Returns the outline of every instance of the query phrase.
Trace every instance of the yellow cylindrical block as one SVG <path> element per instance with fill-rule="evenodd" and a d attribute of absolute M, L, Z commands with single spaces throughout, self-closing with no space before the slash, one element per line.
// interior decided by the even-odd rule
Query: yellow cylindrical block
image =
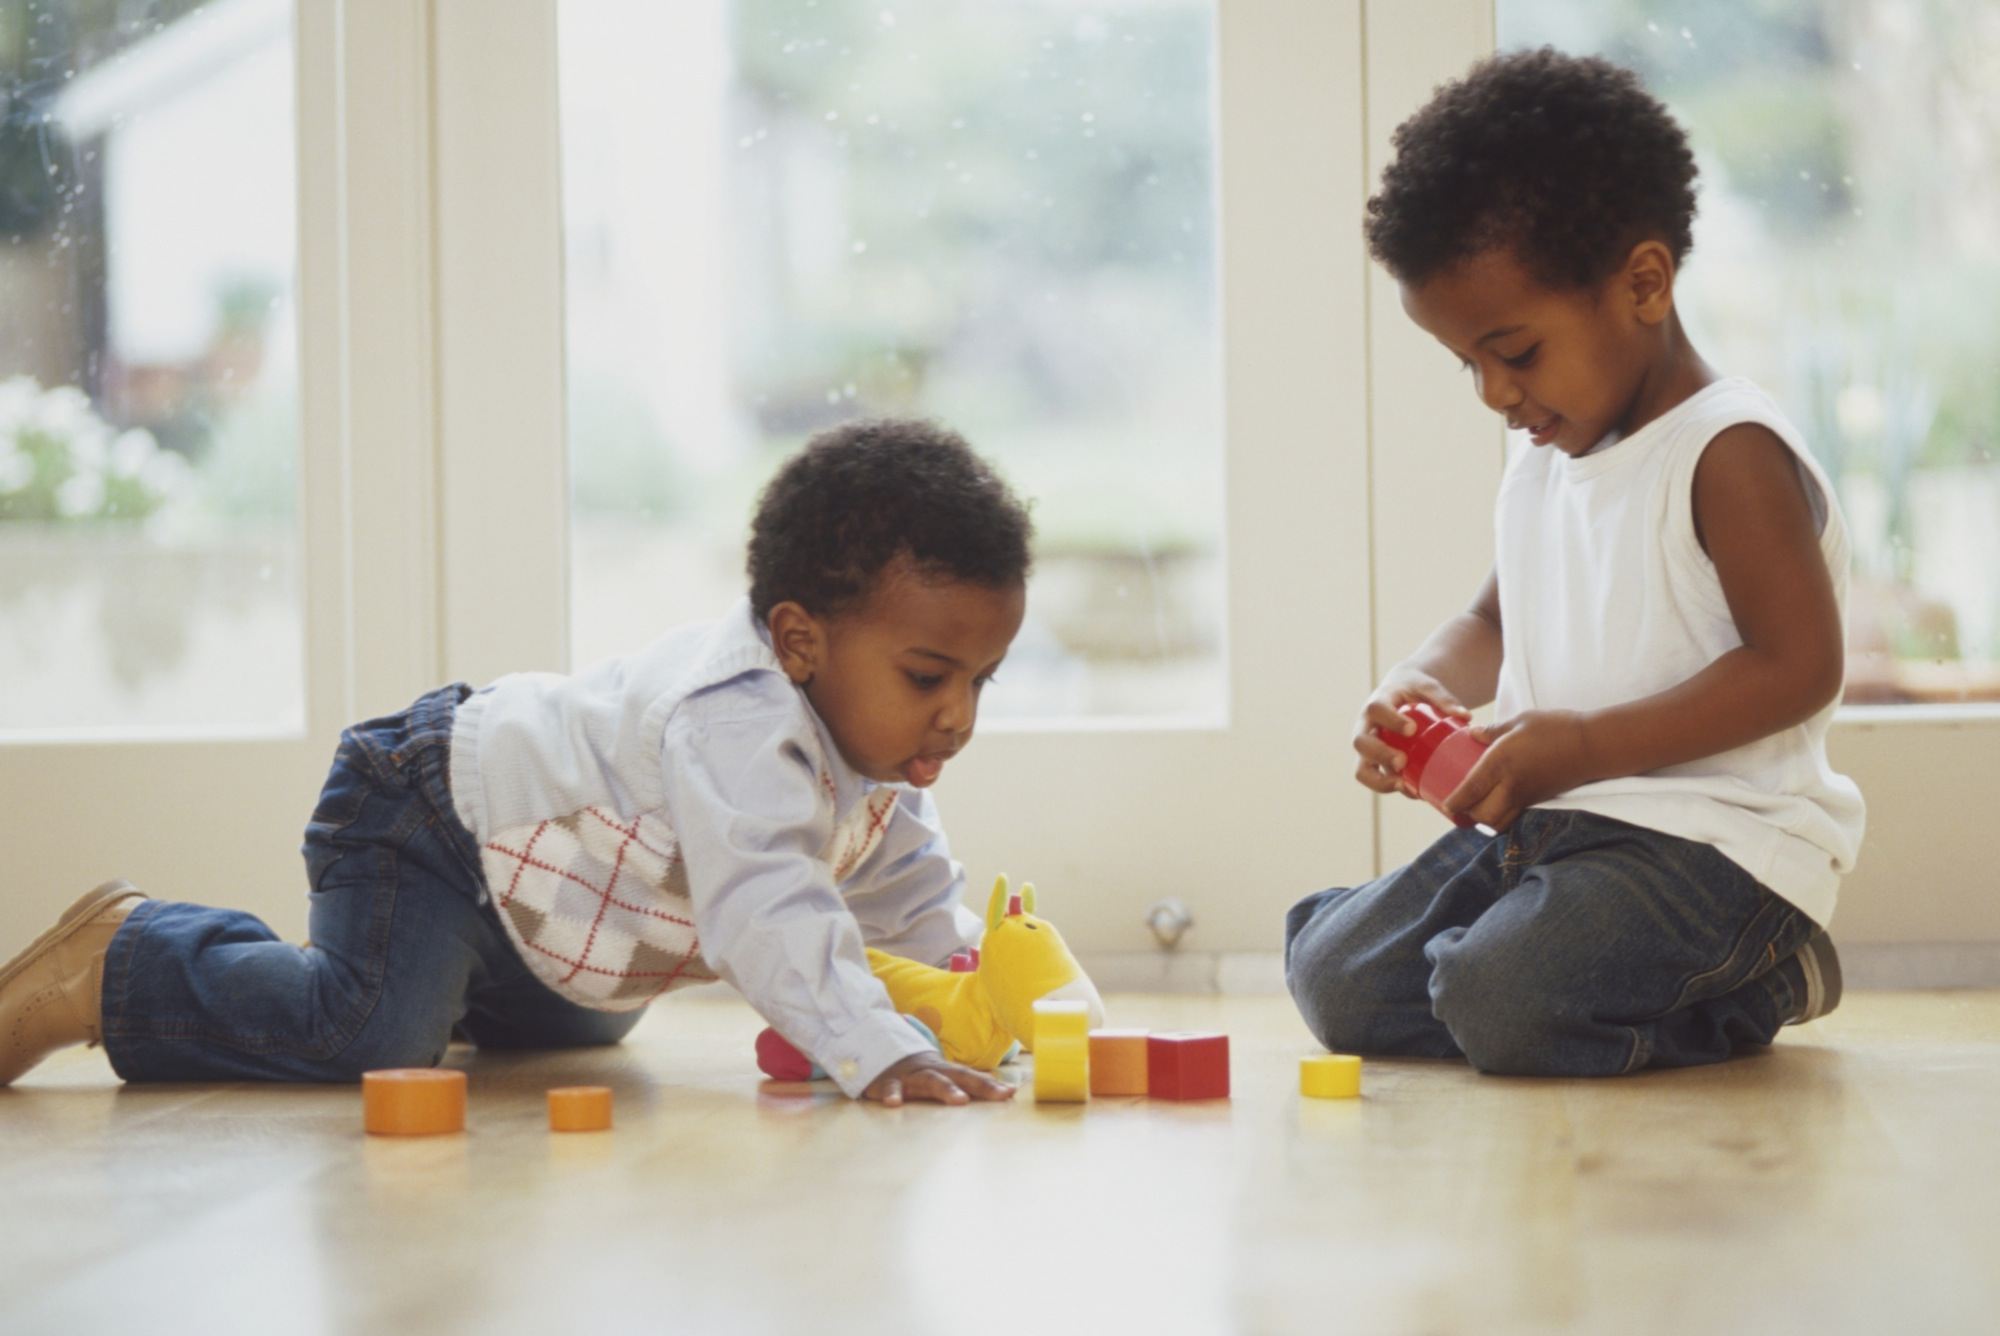
<path fill-rule="evenodd" d="M 612 1128 L 613 1095 L 609 1088 L 598 1086 L 556 1088 L 548 1091 L 548 1109 L 550 1130 L 560 1132 L 601 1131 Z"/>
<path fill-rule="evenodd" d="M 1044 1036 L 1033 1053 L 1033 1088 L 1036 1102 L 1086 1102 L 1090 1092 L 1089 1069 L 1089 1047 L 1086 1039 L 1065 1035 L 1052 1037 Z"/>
<path fill-rule="evenodd" d="M 1302 1095 L 1326 1099 L 1353 1098 L 1360 1095 L 1361 1058 L 1353 1055 L 1324 1054 L 1302 1058 L 1300 1066 L 1300 1090 Z"/>
<path fill-rule="evenodd" d="M 432 1069 L 383 1069 L 363 1074 L 364 1126 L 368 1134 L 406 1136 L 456 1133 L 464 1131 L 467 1099 L 467 1079 L 463 1071 Z"/>

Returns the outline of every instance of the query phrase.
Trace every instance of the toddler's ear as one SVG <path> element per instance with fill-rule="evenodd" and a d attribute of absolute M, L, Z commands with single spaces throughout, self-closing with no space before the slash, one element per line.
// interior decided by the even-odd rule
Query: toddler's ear
<path fill-rule="evenodd" d="M 772 607 L 768 617 L 768 626 L 774 651 L 788 677 L 795 685 L 804 686 L 810 684 L 821 662 L 825 646 L 824 628 L 818 620 L 798 603 L 787 600 Z"/>

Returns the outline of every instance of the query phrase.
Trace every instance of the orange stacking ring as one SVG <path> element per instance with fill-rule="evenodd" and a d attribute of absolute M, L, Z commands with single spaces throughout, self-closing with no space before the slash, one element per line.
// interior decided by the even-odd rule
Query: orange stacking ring
<path fill-rule="evenodd" d="M 464 1071 L 431 1069 L 383 1069 L 363 1074 L 364 1124 L 367 1133 L 375 1135 L 430 1135 L 463 1132 L 466 1123 L 467 1083 Z"/>
<path fill-rule="evenodd" d="M 552 1088 L 548 1093 L 549 1126 L 552 1131 L 567 1132 L 610 1130 L 612 1124 L 613 1095 L 609 1088 L 598 1086 Z"/>

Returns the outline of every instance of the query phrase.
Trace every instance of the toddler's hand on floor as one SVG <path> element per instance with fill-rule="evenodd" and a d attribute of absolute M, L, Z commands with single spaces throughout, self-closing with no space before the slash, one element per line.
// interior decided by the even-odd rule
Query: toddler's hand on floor
<path fill-rule="evenodd" d="M 1014 1096 L 1015 1088 L 982 1071 L 950 1062 L 935 1053 L 918 1053 L 903 1059 L 884 1071 L 863 1092 L 864 1099 L 897 1108 L 907 1100 L 920 1100 L 951 1104 L 964 1104 L 972 1100 L 1005 1100 Z"/>
<path fill-rule="evenodd" d="M 1453 817 L 1464 816 L 1495 831 L 1507 830 L 1524 809 L 1594 779 L 1590 767 L 1588 741 L 1581 712 L 1561 710 L 1531 710 L 1506 721 L 1470 730 L 1475 738 L 1491 745 L 1458 787 L 1445 800 L 1445 807 Z"/>
<path fill-rule="evenodd" d="M 1406 756 L 1377 737 L 1374 731 L 1377 727 L 1407 735 L 1415 732 L 1415 724 L 1397 712 L 1405 704 L 1420 702 L 1430 705 L 1438 714 L 1469 721 L 1470 714 L 1450 691 L 1426 673 L 1400 667 L 1391 671 L 1369 698 L 1357 720 L 1352 741 L 1359 758 L 1355 776 L 1362 785 L 1380 793 L 1402 792 L 1407 796 L 1416 796 L 1400 777 Z"/>

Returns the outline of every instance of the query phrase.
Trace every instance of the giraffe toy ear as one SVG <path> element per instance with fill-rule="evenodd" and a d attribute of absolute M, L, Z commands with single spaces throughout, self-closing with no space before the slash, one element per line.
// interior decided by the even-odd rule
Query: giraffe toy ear
<path fill-rule="evenodd" d="M 1024 912 L 1031 915 L 1036 913 L 1036 892 L 1033 883 L 1028 882 L 1022 884 L 1021 893 L 1022 906 Z"/>
<path fill-rule="evenodd" d="M 997 876 L 988 904 L 985 916 L 987 932 L 991 932 L 997 930 L 1005 914 L 1007 906 L 1009 882 L 1007 877 L 1004 873 Z"/>

